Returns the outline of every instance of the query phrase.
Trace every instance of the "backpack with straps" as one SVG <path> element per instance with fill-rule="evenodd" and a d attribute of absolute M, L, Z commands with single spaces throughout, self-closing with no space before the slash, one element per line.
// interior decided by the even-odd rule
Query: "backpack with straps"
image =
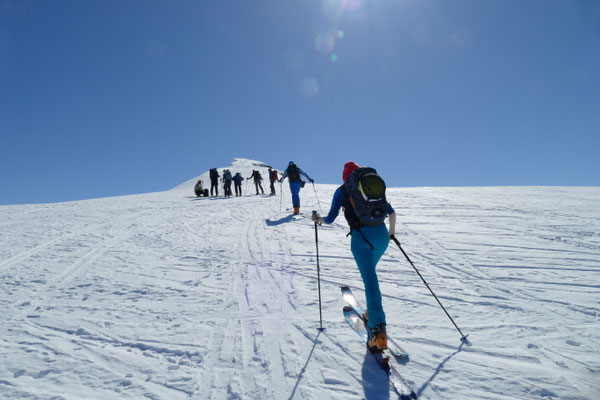
<path fill-rule="evenodd" d="M 348 199 L 358 220 L 358 224 L 354 228 L 361 226 L 377 226 L 383 224 L 388 212 L 388 204 L 385 194 L 386 185 L 382 178 L 379 176 L 374 168 L 364 167 L 354 170 L 343 185 Z"/>
<path fill-rule="evenodd" d="M 294 164 L 290 164 L 287 169 L 288 173 L 288 178 L 290 182 L 299 182 L 301 181 L 299 172 L 297 166 Z"/>

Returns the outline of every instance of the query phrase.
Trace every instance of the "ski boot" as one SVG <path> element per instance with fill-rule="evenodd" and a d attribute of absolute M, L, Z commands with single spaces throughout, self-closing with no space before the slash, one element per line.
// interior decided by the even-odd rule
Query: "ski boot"
<path fill-rule="evenodd" d="M 367 344 L 368 349 L 373 353 L 380 353 L 384 350 L 388 348 L 387 343 L 387 338 L 386 327 L 385 323 L 380 323 L 374 327 L 369 329 L 369 335 L 368 339 Z"/>
<path fill-rule="evenodd" d="M 294 211 L 293 214 L 299 214 L 300 207 L 294 207 Z"/>

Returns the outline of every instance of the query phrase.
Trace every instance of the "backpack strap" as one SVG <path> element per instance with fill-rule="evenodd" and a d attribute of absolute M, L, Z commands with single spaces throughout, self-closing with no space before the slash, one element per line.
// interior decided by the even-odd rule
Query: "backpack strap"
<path fill-rule="evenodd" d="M 358 219 L 348 198 L 348 194 L 345 185 L 342 185 L 341 188 L 344 198 L 342 204 L 344 208 L 344 215 L 348 223 L 350 230 L 346 236 L 347 237 L 351 235 L 354 230 L 358 231 L 364 241 L 374 250 L 374 246 L 364 235 L 360 229 L 362 225 Z"/>
<path fill-rule="evenodd" d="M 360 229 L 361 228 L 355 227 L 357 228 L 351 228 L 350 232 L 346 235 L 346 237 L 350 236 L 353 230 L 354 230 L 358 231 L 362 238 L 371 248 L 373 250 L 375 249 L 373 245 L 364 235 Z"/>

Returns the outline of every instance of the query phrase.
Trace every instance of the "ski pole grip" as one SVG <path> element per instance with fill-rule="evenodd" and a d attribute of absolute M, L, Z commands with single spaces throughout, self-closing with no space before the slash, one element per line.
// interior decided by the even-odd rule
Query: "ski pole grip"
<path fill-rule="evenodd" d="M 318 214 L 316 210 L 313 210 L 312 213 L 313 216 L 317 215 L 318 217 Z M 322 225 L 320 224 L 322 223 L 318 222 L 318 218 L 317 221 L 314 221 L 315 225 Z"/>

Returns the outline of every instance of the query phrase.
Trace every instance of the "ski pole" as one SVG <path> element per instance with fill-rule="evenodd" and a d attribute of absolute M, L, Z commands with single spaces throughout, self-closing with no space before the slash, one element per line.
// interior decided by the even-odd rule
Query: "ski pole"
<path fill-rule="evenodd" d="M 398 247 L 404 255 L 407 260 L 415 270 L 423 282 L 429 290 L 443 310 L 449 318 L 456 328 L 461 335 L 461 341 L 468 343 L 467 336 L 469 335 L 464 335 L 453 319 L 442 304 L 421 274 L 402 247 L 400 243 L 393 234 L 389 237 L 396 243 Z"/>
<path fill-rule="evenodd" d="M 320 270 L 319 259 L 318 238 L 318 233 L 317 222 L 315 222 L 315 232 L 316 252 L 317 264 L 318 286 L 319 307 L 320 321 L 320 328 L 317 328 L 321 331 L 322 331 L 326 328 L 323 328 L 322 319 L 321 295 L 320 282 Z M 313 210 L 312 214 L 315 215 L 317 211 Z"/>
<path fill-rule="evenodd" d="M 317 201 L 317 203 L 319 210 L 320 215 L 322 212 L 320 205 L 320 204 L 317 193 L 316 188 L 314 184 L 314 181 L 312 184 L 315 194 Z"/>

